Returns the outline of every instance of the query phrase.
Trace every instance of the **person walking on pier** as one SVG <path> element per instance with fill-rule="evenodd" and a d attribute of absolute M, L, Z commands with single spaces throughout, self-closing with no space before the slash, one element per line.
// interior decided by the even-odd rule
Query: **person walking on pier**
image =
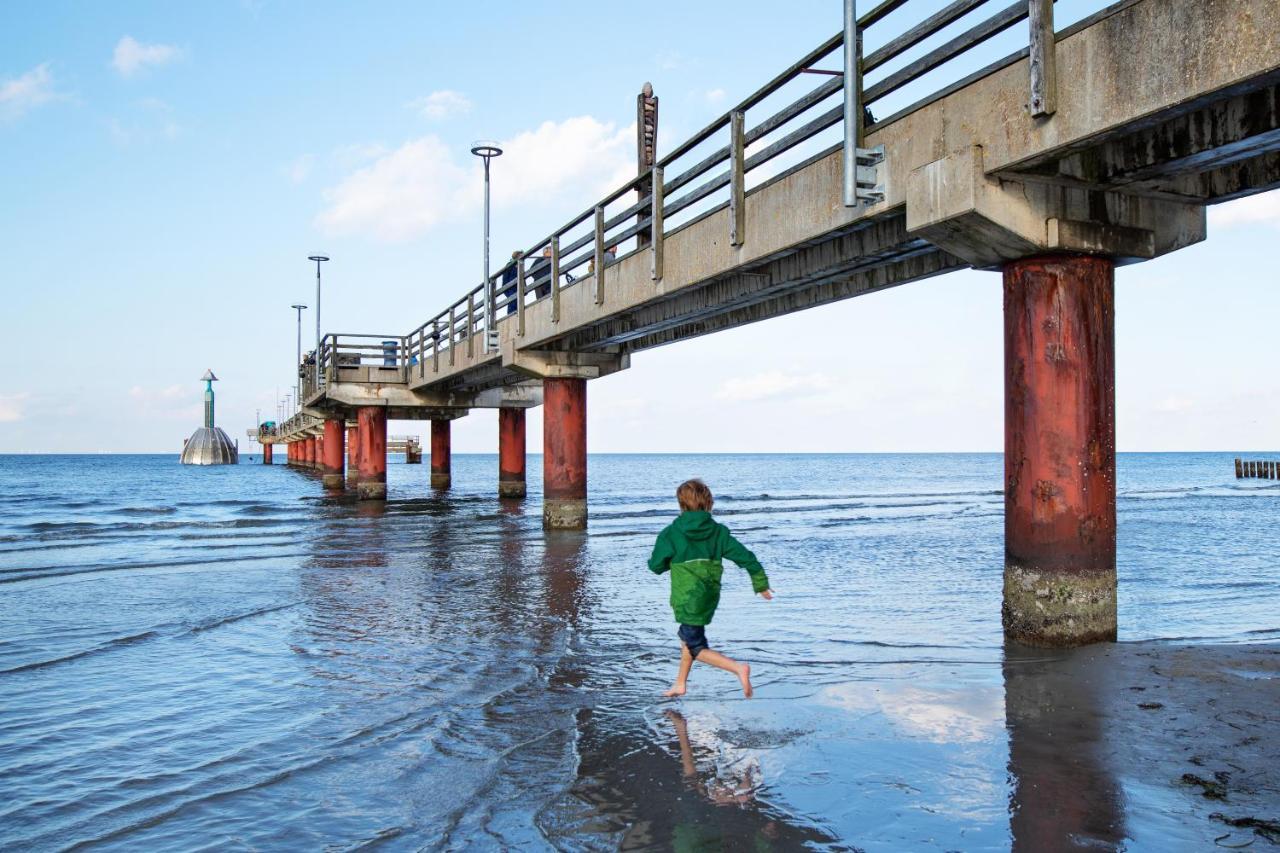
<path fill-rule="evenodd" d="M 670 698 L 684 695 L 693 661 L 698 660 L 734 674 L 739 678 L 745 697 L 752 698 L 750 667 L 709 648 L 705 633 L 719 603 L 723 557 L 749 572 L 754 592 L 771 601 L 773 595 L 766 573 L 754 554 L 732 536 L 727 527 L 715 521 L 710 514 L 715 498 L 702 480 L 692 479 L 680 485 L 675 493 L 681 512 L 674 522 L 659 533 L 648 567 L 655 574 L 671 573 L 670 603 L 679 626 L 678 635 L 682 644 L 681 658 L 675 683 L 663 695 Z"/>

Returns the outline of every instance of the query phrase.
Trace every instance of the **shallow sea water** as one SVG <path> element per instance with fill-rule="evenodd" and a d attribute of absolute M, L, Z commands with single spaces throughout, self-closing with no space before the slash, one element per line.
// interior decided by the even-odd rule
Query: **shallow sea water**
<path fill-rule="evenodd" d="M 386 506 L 325 495 L 316 477 L 281 465 L 186 469 L 170 456 L 0 456 L 0 849 L 432 849 L 436 848 L 1026 850 L 1038 800 L 1019 788 L 1023 704 L 1037 689 L 1027 678 L 1053 656 L 1005 649 L 1001 638 L 1002 457 L 978 455 L 593 456 L 590 462 L 591 524 L 586 534 L 541 531 L 539 456 L 530 456 L 528 501 L 499 503 L 495 456 L 455 456 L 452 492 L 431 493 L 427 466 L 391 464 Z M 1280 483 L 1236 479 L 1227 454 L 1122 454 L 1119 459 L 1120 639 L 1239 643 L 1280 640 L 1280 570 L 1274 556 Z M 664 580 L 644 567 L 655 533 L 674 516 L 673 486 L 696 474 L 717 492 L 717 514 L 763 561 L 779 597 L 770 604 L 752 596 L 747 576 L 728 565 L 722 606 L 709 632 L 714 647 L 753 663 L 758 698 L 745 702 L 730 675 L 698 666 L 683 701 L 661 702 L 679 654 Z M 1122 837 L 1079 828 L 1087 849 L 1201 849 L 1199 829 L 1155 845 L 1140 813 L 1127 814 Z M 1143 802 L 1151 826 L 1177 824 L 1178 796 L 1121 778 L 1102 781 L 1112 808 Z"/>

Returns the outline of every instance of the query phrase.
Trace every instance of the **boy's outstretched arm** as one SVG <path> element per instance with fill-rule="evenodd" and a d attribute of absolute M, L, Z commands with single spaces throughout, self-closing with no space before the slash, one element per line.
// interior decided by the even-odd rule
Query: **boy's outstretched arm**
<path fill-rule="evenodd" d="M 674 549 L 670 542 L 666 528 L 659 535 L 648 563 L 649 570 L 659 575 L 670 569 L 670 562 L 674 555 Z"/>
<path fill-rule="evenodd" d="M 772 599 L 772 592 L 768 578 L 763 568 L 753 552 L 748 549 L 739 542 L 724 528 L 724 540 L 722 550 L 723 556 L 748 572 L 752 582 L 753 592 L 760 594 L 767 600 Z"/>

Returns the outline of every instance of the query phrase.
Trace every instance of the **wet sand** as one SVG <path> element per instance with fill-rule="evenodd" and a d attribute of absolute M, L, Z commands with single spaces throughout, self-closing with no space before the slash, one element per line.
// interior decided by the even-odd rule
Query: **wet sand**
<path fill-rule="evenodd" d="M 737 701 L 711 673 L 699 673 L 706 697 L 654 703 L 637 726 L 627 709 L 603 705 L 579 716 L 579 776 L 569 795 L 539 821 L 556 846 L 602 849 L 893 849 L 1138 850 L 1268 849 L 1280 843 L 1280 644 L 1209 646 L 1141 641 L 1062 652 L 1010 647 L 1001 668 L 1004 687 L 958 668 L 951 678 L 898 677 L 892 670 L 858 682 L 838 681 L 808 695 L 788 695 L 784 682 L 774 682 L 753 702 Z M 988 771 L 1007 737 L 1007 776 L 1002 780 Z M 771 790 L 788 789 L 787 803 L 771 800 Z"/>
<path fill-rule="evenodd" d="M 1005 663 L 1006 713 L 1010 745 L 1010 773 L 1017 780 L 1010 809 L 1014 849 L 1043 850 L 1073 842 L 1086 848 L 1197 849 L 1248 844 L 1257 849 L 1280 844 L 1280 644 L 1210 646 L 1133 643 L 1090 647 L 1045 662 L 1033 650 L 1009 653 Z M 1230 821 L 1270 821 L 1270 826 L 1232 826 Z"/>

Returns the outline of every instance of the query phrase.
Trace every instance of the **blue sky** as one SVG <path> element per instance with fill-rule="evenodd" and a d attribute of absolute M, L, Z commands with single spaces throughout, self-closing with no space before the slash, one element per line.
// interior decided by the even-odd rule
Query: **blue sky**
<path fill-rule="evenodd" d="M 263 2 L 239 3 L 34 3 L 0 8 L 0 324 L 12 369 L 0 372 L 0 452 L 175 452 L 200 419 L 200 374 L 209 366 L 219 374 L 219 423 L 241 439 L 258 408 L 268 417 L 290 382 L 295 342 L 292 302 L 314 302 L 312 252 L 326 252 L 325 330 L 400 334 L 435 314 L 480 278 L 479 181 L 467 145 L 481 136 L 504 140 L 509 154 L 495 163 L 494 258 L 533 243 L 618 183 L 634 163 L 634 95 L 647 79 L 661 96 L 661 154 L 840 27 L 838 1 L 788 2 L 652 2 L 640 21 L 633 5 L 577 2 L 468 4 Z M 593 451 L 856 451 L 999 450 L 1002 442 L 1000 285 L 996 274 L 965 272 L 637 355 L 630 370 L 591 384 L 590 436 Z M 1280 204 L 1275 193 L 1214 209 L 1207 243 L 1117 273 L 1118 438 L 1121 450 L 1274 449 L 1280 405 L 1274 326 L 1280 307 L 1272 245 L 1280 238 Z M 496 416 L 478 411 L 455 425 L 455 449 L 490 453 L 496 446 Z M 689 435 L 670 414 L 694 409 L 707 413 L 707 431 Z M 1062 0 L 1060 24 L 1102 4 Z M 540 416 L 531 416 L 530 449 L 540 449 Z M 418 431 L 421 424 L 393 424 L 393 432 Z M 1006 53 L 1002 43 L 974 61 Z"/>

